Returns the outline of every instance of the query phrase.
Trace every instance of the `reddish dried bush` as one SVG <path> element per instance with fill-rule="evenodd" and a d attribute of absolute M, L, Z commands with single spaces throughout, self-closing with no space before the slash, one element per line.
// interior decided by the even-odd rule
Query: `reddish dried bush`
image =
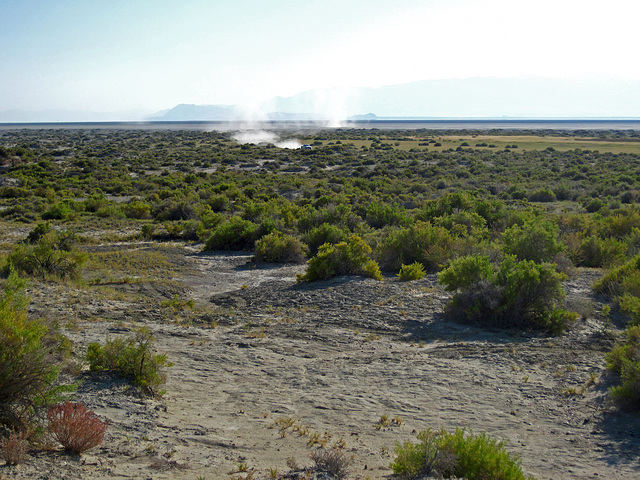
<path fill-rule="evenodd" d="M 102 442 L 108 424 L 102 421 L 91 411 L 87 410 L 83 404 L 77 403 L 73 403 L 68 401 L 62 404 L 50 407 L 47 415 L 49 423 L 49 431 L 55 439 L 63 445 L 67 451 L 77 454 L 81 453 L 98 445 Z"/>
<path fill-rule="evenodd" d="M 16 465 L 23 462 L 29 447 L 26 432 L 18 432 L 12 431 L 9 436 L 0 440 L 0 451 L 7 465 Z"/>

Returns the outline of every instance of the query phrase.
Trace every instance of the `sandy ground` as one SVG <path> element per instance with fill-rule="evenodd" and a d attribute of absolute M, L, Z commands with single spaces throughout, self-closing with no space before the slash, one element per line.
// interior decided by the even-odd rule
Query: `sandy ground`
<path fill-rule="evenodd" d="M 61 285 L 34 287 L 32 313 L 61 317 L 79 352 L 90 342 L 129 333 L 135 326 L 146 325 L 154 331 L 158 351 L 166 353 L 172 363 L 162 399 L 141 398 L 127 383 L 111 375 L 82 373 L 83 382 L 74 396 L 111 424 L 102 445 L 77 458 L 58 451 L 32 451 L 24 465 L 0 468 L 0 477 L 43 479 L 103 479 L 114 478 L 181 479 L 269 478 L 271 473 L 287 474 L 294 459 L 300 468 L 313 465 L 308 453 L 320 443 L 330 446 L 339 442 L 353 459 L 351 478 L 390 479 L 394 444 L 415 438 L 415 432 L 428 428 L 468 428 L 507 442 L 507 450 L 520 456 L 524 471 L 540 479 L 634 479 L 640 476 L 640 419 L 634 414 L 620 412 L 605 400 L 610 380 L 604 368 L 604 357 L 614 340 L 593 313 L 600 309 L 589 288 L 598 273 L 586 270 L 567 284 L 570 300 L 587 312 L 573 330 L 562 337 L 485 330 L 448 322 L 442 314 L 448 298 L 432 275 L 418 282 L 399 283 L 394 277 L 382 282 L 352 277 L 308 285 L 295 285 L 295 274 L 305 266 L 253 266 L 246 255 L 202 255 L 193 247 L 180 247 L 181 274 L 167 283 L 144 282 L 115 286 L 128 295 L 110 298 L 88 297 Z M 167 314 L 158 304 L 177 293 L 194 299 L 199 306 L 186 322 Z M 65 302 L 46 302 L 54 295 L 66 295 Z"/>

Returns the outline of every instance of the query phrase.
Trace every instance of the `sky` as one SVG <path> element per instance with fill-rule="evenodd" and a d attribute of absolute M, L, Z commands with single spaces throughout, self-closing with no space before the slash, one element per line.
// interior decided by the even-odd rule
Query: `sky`
<path fill-rule="evenodd" d="M 619 78 L 640 81 L 640 65 L 638 61 L 640 4 L 637 0 L 312 0 L 108 0 L 3 0 L 0 4 L 0 111 L 15 110 L 35 111 L 60 109 L 105 112 L 153 113 L 182 103 L 205 104 L 255 104 L 274 96 L 289 96 L 316 88 L 378 87 L 421 80 L 501 77 Z"/>

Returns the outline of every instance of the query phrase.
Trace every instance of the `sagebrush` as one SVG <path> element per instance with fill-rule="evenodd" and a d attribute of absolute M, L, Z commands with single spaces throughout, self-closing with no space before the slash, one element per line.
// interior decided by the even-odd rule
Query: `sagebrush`
<path fill-rule="evenodd" d="M 124 338 L 108 339 L 104 346 L 97 343 L 91 343 L 87 349 L 87 358 L 91 371 L 112 371 L 120 374 L 139 387 L 145 394 L 160 395 L 164 392 L 158 388 L 166 381 L 165 367 L 170 365 L 165 354 L 155 354 L 153 335 L 148 328 L 140 328 L 134 335 Z"/>
<path fill-rule="evenodd" d="M 624 340 L 617 345 L 607 355 L 607 369 L 619 376 L 621 383 L 622 384 L 612 387 L 610 391 L 612 398 L 624 407 L 633 410 L 640 410 L 640 325 L 634 325 L 627 327 L 624 333 Z"/>
<path fill-rule="evenodd" d="M 445 285 L 446 290 L 455 292 L 454 298 L 448 306 L 450 312 L 470 322 L 479 324 L 504 328 L 511 327 L 529 329 L 543 329 L 555 334 L 561 334 L 567 326 L 577 319 L 577 315 L 560 308 L 565 294 L 561 284 L 567 276 L 557 272 L 553 264 L 539 264 L 529 260 L 518 261 L 514 255 L 508 255 L 497 265 L 486 255 L 473 255 L 458 258 L 452 261 L 449 266 L 438 274 L 440 283 Z"/>
<path fill-rule="evenodd" d="M 39 224 L 29 235 L 24 243 L 17 245 L 8 256 L 4 269 L 7 274 L 10 268 L 27 275 L 44 279 L 52 278 L 57 279 L 69 279 L 76 280 L 80 278 L 81 270 L 87 259 L 87 254 L 78 250 L 75 246 L 75 237 L 67 232 L 58 232 L 54 230 L 47 224 Z"/>
<path fill-rule="evenodd" d="M 419 443 L 413 443 L 408 441 L 403 444 L 397 443 L 395 449 L 396 459 L 390 464 L 395 474 L 405 479 L 412 479 L 428 476 L 439 478 L 465 478 L 469 480 L 523 480 L 527 478 L 522 471 L 520 460 L 506 452 L 504 442 L 494 440 L 484 433 L 476 435 L 470 430 L 457 429 L 452 434 L 443 429 L 439 431 L 428 430 L 420 432 L 417 436 Z"/>
<path fill-rule="evenodd" d="M 379 266 L 374 260 L 370 258 L 371 248 L 363 239 L 356 235 L 352 235 L 347 242 L 341 242 L 335 245 L 326 243 L 320 247 L 317 255 L 309 260 L 307 272 L 303 275 L 298 276 L 298 281 L 309 281 L 324 280 L 343 275 L 355 275 L 367 277 L 379 280 L 383 279 Z"/>
<path fill-rule="evenodd" d="M 54 399 L 61 387 L 53 387 L 59 372 L 59 366 L 69 346 L 65 338 L 58 333 L 54 324 L 48 324 L 42 320 L 29 318 L 27 308 L 30 300 L 24 293 L 27 284 L 12 272 L 4 285 L 4 291 L 0 301 L 0 423 L 22 430 L 35 420 L 41 407 Z"/>
<path fill-rule="evenodd" d="M 397 275 L 401 281 L 408 281 L 419 280 L 423 278 L 426 273 L 423 265 L 419 262 L 415 262 L 409 265 L 402 264 L 400 271 Z"/>

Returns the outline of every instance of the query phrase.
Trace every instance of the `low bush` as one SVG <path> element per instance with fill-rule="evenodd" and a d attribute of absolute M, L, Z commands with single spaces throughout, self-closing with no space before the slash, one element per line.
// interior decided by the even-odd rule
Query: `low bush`
<path fill-rule="evenodd" d="M 186 220 L 182 221 L 170 221 L 164 222 L 163 226 L 166 232 L 165 239 L 198 240 L 199 239 L 198 230 L 200 223 L 195 220 Z"/>
<path fill-rule="evenodd" d="M 611 238 L 601 238 L 597 236 L 590 236 L 581 240 L 580 247 L 580 255 L 578 259 L 572 259 L 576 265 L 588 267 L 608 267 L 619 264 L 625 263 L 628 246 L 625 242 Z"/>
<path fill-rule="evenodd" d="M 336 244 L 347 240 L 349 235 L 347 231 L 335 225 L 324 223 L 323 224 L 310 230 L 303 235 L 302 239 L 309 249 L 309 255 L 314 256 L 316 255 L 320 247 L 326 243 Z"/>
<path fill-rule="evenodd" d="M 543 188 L 535 191 L 528 196 L 528 200 L 532 202 L 556 202 L 556 195 L 551 189 L 547 188 Z"/>
<path fill-rule="evenodd" d="M 315 465 L 315 471 L 330 473 L 331 477 L 340 480 L 345 478 L 348 476 L 352 462 L 352 458 L 339 448 L 320 448 L 311 452 L 311 458 Z"/>
<path fill-rule="evenodd" d="M 123 206 L 123 211 L 127 218 L 138 219 L 147 219 L 151 218 L 151 206 L 149 203 L 142 201 L 138 199 L 132 199 L 131 201 Z"/>
<path fill-rule="evenodd" d="M 551 261 L 555 255 L 561 252 L 564 248 L 558 237 L 559 233 L 559 229 L 557 225 L 549 220 L 537 218 L 527 221 L 521 226 L 515 225 L 505 230 L 502 236 L 503 246 L 504 253 L 515 255 L 519 260 L 530 260 L 539 263 Z"/>
<path fill-rule="evenodd" d="M 611 397 L 623 406 L 635 410 L 640 410 L 640 325 L 628 326 L 624 333 L 624 341 L 615 347 L 607 356 L 607 368 L 620 377 L 622 384 L 614 387 L 610 391 Z"/>
<path fill-rule="evenodd" d="M 118 204 L 112 205 L 107 205 L 98 209 L 95 213 L 96 216 L 100 218 L 124 218 L 125 214 Z"/>
<path fill-rule="evenodd" d="M 626 295 L 631 295 L 636 297 L 640 297 L 640 254 L 636 256 L 624 264 L 611 270 L 593 285 L 594 290 L 599 293 L 603 293 L 613 299 Z"/>
<path fill-rule="evenodd" d="M 392 231 L 384 238 L 376 250 L 376 255 L 383 268 L 398 271 L 402 265 L 417 262 L 421 263 L 428 271 L 437 271 L 440 265 L 452 257 L 456 242 L 455 237 L 445 228 L 441 226 L 434 226 L 427 222 L 418 222 L 411 226 Z"/>
<path fill-rule="evenodd" d="M 165 367 L 170 366 L 165 355 L 155 353 L 152 334 L 148 328 L 141 328 L 132 336 L 126 338 L 108 339 L 104 346 L 97 343 L 90 343 L 87 349 L 87 358 L 91 371 L 111 371 L 119 373 L 141 389 L 145 394 L 156 395 L 161 395 L 165 392 L 157 389 L 166 381 Z"/>
<path fill-rule="evenodd" d="M 381 228 L 387 225 L 406 225 L 412 222 L 410 217 L 404 208 L 395 203 L 391 205 L 374 201 L 362 206 L 361 216 L 372 228 Z"/>
<path fill-rule="evenodd" d="M 425 270 L 423 265 L 419 262 L 415 262 L 409 265 L 401 265 L 400 271 L 397 275 L 401 281 L 410 281 L 422 279 L 425 275 Z"/>
<path fill-rule="evenodd" d="M 244 220 L 239 217 L 235 216 L 218 224 L 204 246 L 206 250 L 224 250 L 228 251 L 251 250 L 254 246 L 257 236 L 258 225 L 248 220 Z"/>
<path fill-rule="evenodd" d="M 193 299 L 185 300 L 181 299 L 179 295 L 175 294 L 173 298 L 166 300 L 161 301 L 161 307 L 171 309 L 172 311 L 177 312 L 187 310 L 191 310 L 195 307 L 195 302 Z"/>
<path fill-rule="evenodd" d="M 305 253 L 306 247 L 297 237 L 279 232 L 274 232 L 264 236 L 256 241 L 255 250 L 255 259 L 260 262 L 264 262 L 271 263 L 275 262 L 286 263 L 303 263 L 305 260 Z"/>
<path fill-rule="evenodd" d="M 527 478 L 522 471 L 519 459 L 512 457 L 504 448 L 504 442 L 496 441 L 484 433 L 475 436 L 472 431 L 467 432 L 463 429 L 456 429 L 455 433 L 450 433 L 443 429 L 437 433 L 431 430 L 423 431 L 418 434 L 419 443 L 406 442 L 395 446 L 396 460 L 390 464 L 395 474 L 405 479 L 412 479 L 424 476 L 433 476 L 439 478 L 465 478 L 469 480 L 523 480 Z"/>
<path fill-rule="evenodd" d="M 102 421 L 91 411 L 87 410 L 83 404 L 79 403 L 73 403 L 68 401 L 62 404 L 50 407 L 47 414 L 48 424 L 48 430 L 52 437 L 65 447 L 66 450 L 75 454 L 80 454 L 102 443 L 108 424 Z"/>
<path fill-rule="evenodd" d="M 567 276 L 557 272 L 553 264 L 538 264 L 532 261 L 517 261 L 515 256 L 507 255 L 499 265 L 493 264 L 487 255 L 473 255 L 459 258 L 451 262 L 449 266 L 438 274 L 439 280 L 447 290 L 456 292 L 448 308 L 449 312 L 470 322 L 483 325 L 507 328 L 511 327 L 541 329 L 556 334 L 562 333 L 568 324 L 577 318 L 576 314 L 556 308 L 564 298 L 564 293 L 561 283 Z"/>
<path fill-rule="evenodd" d="M 318 254 L 309 260 L 307 272 L 303 275 L 298 275 L 298 281 L 309 281 L 324 280 L 338 276 L 345 275 L 357 275 L 382 280 L 383 278 L 378 265 L 374 260 L 370 258 L 371 248 L 358 235 L 352 235 L 347 242 L 341 242 L 336 245 L 326 244 L 320 247 Z"/>
<path fill-rule="evenodd" d="M 479 239 L 484 239 L 489 237 L 489 233 L 485 219 L 475 212 L 463 211 L 432 219 L 433 225 L 445 227 L 449 232 L 455 236 L 470 237 L 475 237 Z"/>
<path fill-rule="evenodd" d="M 74 213 L 70 206 L 67 203 L 61 202 L 52 206 L 44 212 L 42 214 L 42 218 L 45 220 L 66 220 L 70 218 Z"/>
<path fill-rule="evenodd" d="M 58 376 L 61 351 L 66 340 L 56 332 L 54 328 L 48 328 L 42 320 L 28 319 L 27 310 L 29 299 L 24 295 L 25 283 L 13 272 L 5 283 L 4 293 L 0 300 L 0 423 L 12 426 L 19 430 L 25 429 L 37 417 L 40 406 L 45 405 L 55 397 L 59 389 L 52 386 Z"/>
<path fill-rule="evenodd" d="M 16 432 L 14 429 L 7 437 L 0 439 L 0 454 L 5 461 L 7 465 L 17 465 L 24 462 L 29 446 L 27 431 Z"/>
<path fill-rule="evenodd" d="M 630 323 L 633 325 L 640 325 L 640 298 L 636 296 L 628 294 L 624 294 L 621 296 L 617 297 L 621 311 L 629 314 L 630 318 Z"/>
<path fill-rule="evenodd" d="M 48 224 L 40 224 L 31 232 L 24 243 L 16 246 L 8 256 L 4 270 L 5 275 L 11 269 L 24 274 L 45 279 L 53 278 L 78 280 L 80 278 L 81 270 L 87 259 L 86 253 L 80 251 L 75 248 L 75 239 L 73 235 L 67 232 L 57 232 L 49 227 Z"/>

